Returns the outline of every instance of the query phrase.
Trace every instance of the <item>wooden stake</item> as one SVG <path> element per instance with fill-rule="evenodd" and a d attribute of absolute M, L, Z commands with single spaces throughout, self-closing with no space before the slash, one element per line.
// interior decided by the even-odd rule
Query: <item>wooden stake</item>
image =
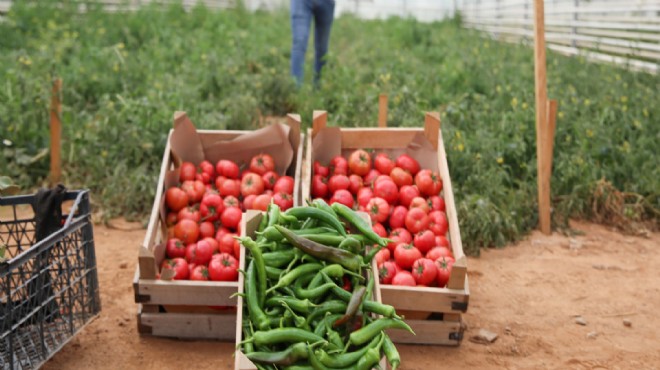
<path fill-rule="evenodd" d="M 378 123 L 378 127 L 382 128 L 387 127 L 388 102 L 388 96 L 385 94 L 380 94 L 379 97 L 379 106 Z"/>
<path fill-rule="evenodd" d="M 546 61 L 544 15 L 544 0 L 535 0 L 535 21 L 534 25 L 535 41 L 534 53 L 535 57 L 535 85 L 536 107 L 536 125 L 537 147 L 537 175 L 540 230 L 545 234 L 550 234 L 551 230 L 550 209 L 550 196 L 549 179 L 546 180 L 546 175 L 550 169 L 546 169 L 547 163 L 543 157 L 546 152 L 544 146 L 545 138 L 547 135 L 546 125 L 547 115 L 547 92 Z"/>
<path fill-rule="evenodd" d="M 58 78 L 53 82 L 51 99 L 50 114 L 50 181 L 51 185 L 55 185 L 61 181 L 61 108 L 60 93 L 62 84 L 62 80 Z"/>

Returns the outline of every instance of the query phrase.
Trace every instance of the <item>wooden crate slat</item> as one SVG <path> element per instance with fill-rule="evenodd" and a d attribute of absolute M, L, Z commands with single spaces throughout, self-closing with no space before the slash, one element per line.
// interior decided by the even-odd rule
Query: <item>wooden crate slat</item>
<path fill-rule="evenodd" d="M 408 325 L 412 328 L 416 335 L 410 333 L 402 330 L 386 330 L 387 334 L 389 335 L 393 342 L 403 344 L 425 344 L 451 346 L 457 346 L 461 343 L 464 331 L 464 328 L 460 322 L 436 320 L 405 320 Z"/>
<path fill-rule="evenodd" d="M 236 314 L 196 314 L 174 313 L 152 313 L 141 311 L 138 315 L 138 325 L 142 333 L 156 336 L 177 338 L 194 339 L 212 339 L 228 341 L 235 341 L 235 334 L 233 330 L 236 319 Z"/>
<path fill-rule="evenodd" d="M 180 305 L 232 306 L 237 304 L 236 298 L 230 298 L 230 296 L 238 291 L 238 282 L 214 282 L 182 281 L 140 280 L 138 283 L 138 295 L 149 298 L 142 303 L 150 303 Z"/>

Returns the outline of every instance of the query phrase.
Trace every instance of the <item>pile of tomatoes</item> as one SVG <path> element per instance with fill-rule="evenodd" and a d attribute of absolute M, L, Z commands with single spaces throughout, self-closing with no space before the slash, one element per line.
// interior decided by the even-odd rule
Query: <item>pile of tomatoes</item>
<path fill-rule="evenodd" d="M 166 218 L 169 234 L 166 246 L 166 258 L 161 265 L 161 269 L 168 268 L 175 271 L 174 280 L 195 280 L 236 281 L 238 277 L 238 263 L 240 244 L 234 237 L 238 236 L 243 211 L 248 209 L 265 210 L 272 201 L 285 210 L 293 206 L 294 179 L 289 176 L 279 176 L 275 171 L 274 159 L 269 154 L 259 154 L 252 158 L 247 168 L 241 170 L 237 163 L 229 160 L 221 160 L 214 164 L 205 160 L 197 166 L 189 162 L 183 162 L 180 167 L 179 186 L 170 187 L 165 194 L 165 203 L 168 212 Z"/>
<path fill-rule="evenodd" d="M 313 198 L 325 198 L 330 204 L 337 202 L 369 214 L 375 232 L 392 240 L 387 247 L 379 251 L 376 256 L 381 284 L 446 287 L 454 260 L 447 237 L 448 223 L 445 211 L 445 203 L 441 195 L 443 185 L 439 174 L 428 169 L 421 169 L 418 161 L 404 153 L 393 160 L 385 153 L 377 153 L 374 158 L 368 151 L 359 149 L 350 153 L 348 159 L 341 156 L 334 157 L 327 166 L 314 161 L 311 194 Z"/>

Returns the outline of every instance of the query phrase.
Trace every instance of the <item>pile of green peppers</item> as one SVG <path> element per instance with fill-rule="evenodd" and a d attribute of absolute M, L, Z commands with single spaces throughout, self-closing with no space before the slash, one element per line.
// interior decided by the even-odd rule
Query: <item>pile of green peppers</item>
<path fill-rule="evenodd" d="M 337 369 L 355 369 L 366 370 L 379 367 L 379 360 L 385 355 L 392 369 L 396 369 L 400 362 L 399 354 L 384 330 L 395 329 L 412 330 L 396 313 L 392 306 L 379 303 L 372 299 L 374 281 L 370 262 L 378 249 L 387 246 L 387 240 L 380 237 L 371 229 L 371 225 L 351 209 L 338 203 L 331 206 L 319 198 L 306 207 L 295 207 L 282 213 L 277 205 L 271 204 L 261 221 L 255 238 L 239 238 L 246 251 L 244 298 L 243 340 L 239 344 L 241 351 L 260 369 L 278 370 Z M 375 245 L 369 252 L 365 254 L 365 245 Z"/>

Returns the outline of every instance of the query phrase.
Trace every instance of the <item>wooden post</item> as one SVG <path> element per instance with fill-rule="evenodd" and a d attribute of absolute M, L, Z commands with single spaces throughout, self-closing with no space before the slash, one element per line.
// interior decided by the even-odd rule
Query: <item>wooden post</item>
<path fill-rule="evenodd" d="M 388 102 L 388 96 L 385 94 L 380 94 L 379 97 L 379 102 L 378 123 L 378 127 L 382 128 L 387 127 Z"/>
<path fill-rule="evenodd" d="M 550 194 L 549 179 L 544 179 L 549 172 L 545 167 L 547 164 L 543 157 L 546 152 L 544 146 L 545 138 L 547 135 L 546 125 L 547 115 L 547 92 L 546 61 L 544 15 L 544 0 L 535 0 L 535 21 L 534 26 L 535 44 L 534 48 L 535 64 L 535 84 L 536 106 L 537 161 L 539 217 L 540 229 L 545 234 L 550 234 L 551 230 L 550 207 Z"/>
<path fill-rule="evenodd" d="M 53 83 L 52 90 L 50 112 L 50 181 L 51 185 L 59 183 L 61 179 L 61 103 L 60 94 L 62 83 L 61 79 L 57 78 Z"/>

